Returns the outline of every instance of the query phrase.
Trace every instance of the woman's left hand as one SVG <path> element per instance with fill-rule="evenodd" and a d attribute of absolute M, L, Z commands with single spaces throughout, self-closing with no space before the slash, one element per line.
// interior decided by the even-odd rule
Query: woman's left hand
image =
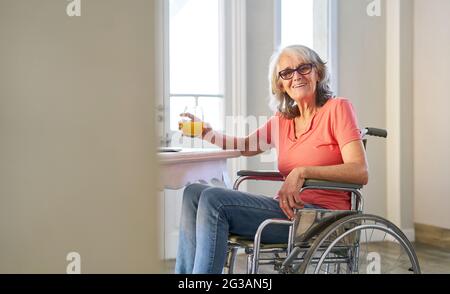
<path fill-rule="evenodd" d="M 280 207 L 289 219 L 293 220 L 294 216 L 294 209 L 300 209 L 304 207 L 304 203 L 300 200 L 299 196 L 299 192 L 304 183 L 305 179 L 301 176 L 302 172 L 302 168 L 294 168 L 289 174 L 286 178 L 281 188 L 278 192 Z"/>

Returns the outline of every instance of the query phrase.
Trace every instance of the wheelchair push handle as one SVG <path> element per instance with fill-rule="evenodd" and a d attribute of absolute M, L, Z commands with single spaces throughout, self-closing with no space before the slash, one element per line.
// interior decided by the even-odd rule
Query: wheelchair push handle
<path fill-rule="evenodd" d="M 374 128 L 368 127 L 364 129 L 363 130 L 363 137 L 368 135 L 369 136 L 374 136 L 378 137 L 387 138 L 387 131 L 384 129 Z"/>

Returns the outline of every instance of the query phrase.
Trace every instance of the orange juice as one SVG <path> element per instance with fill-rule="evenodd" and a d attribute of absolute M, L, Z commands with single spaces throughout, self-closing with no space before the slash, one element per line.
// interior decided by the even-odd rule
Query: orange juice
<path fill-rule="evenodd" d="M 194 121 L 196 122 L 190 121 L 182 121 L 184 122 L 179 122 L 179 130 L 181 130 L 183 134 L 183 135 L 191 137 L 197 137 L 201 135 L 203 130 L 203 122 L 199 121 Z"/>

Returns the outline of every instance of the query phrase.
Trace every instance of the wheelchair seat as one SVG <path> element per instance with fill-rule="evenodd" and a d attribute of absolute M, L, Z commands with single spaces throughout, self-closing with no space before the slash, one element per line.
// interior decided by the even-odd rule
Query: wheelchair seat
<path fill-rule="evenodd" d="M 249 239 L 238 235 L 230 235 L 228 239 L 229 243 L 229 245 L 234 246 L 232 245 L 239 246 L 245 248 L 253 248 L 254 241 L 253 239 Z M 288 243 L 261 243 L 261 249 L 268 249 L 283 248 L 283 249 L 287 248 Z"/>

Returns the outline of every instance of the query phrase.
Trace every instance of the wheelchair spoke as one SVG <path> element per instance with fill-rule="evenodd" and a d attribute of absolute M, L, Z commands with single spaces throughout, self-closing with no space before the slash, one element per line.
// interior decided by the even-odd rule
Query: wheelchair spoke
<path fill-rule="evenodd" d="M 370 236 L 370 240 L 372 240 L 373 232 L 374 234 L 374 230 L 373 228 Z"/>
<path fill-rule="evenodd" d="M 367 232 L 368 231 L 364 230 L 365 235 L 366 239 L 365 237 L 366 256 L 369 254 L 369 249 L 368 247 L 369 241 L 367 237 Z"/>

